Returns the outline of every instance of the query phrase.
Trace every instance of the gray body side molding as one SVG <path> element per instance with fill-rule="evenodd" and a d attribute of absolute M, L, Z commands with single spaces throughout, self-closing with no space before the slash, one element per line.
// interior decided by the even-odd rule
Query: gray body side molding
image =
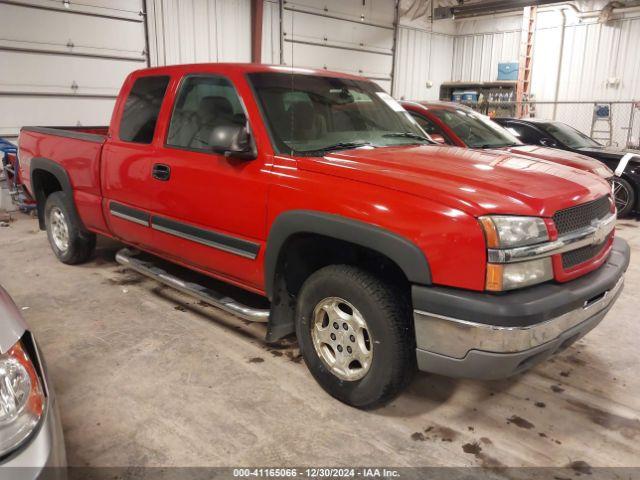
<path fill-rule="evenodd" d="M 291 236 L 295 234 L 305 233 L 318 234 L 352 243 L 370 249 L 386 256 L 397 264 L 411 283 L 426 285 L 431 283 L 430 269 L 426 258 L 422 251 L 412 242 L 396 234 L 376 226 L 341 216 L 321 212 L 306 210 L 294 210 L 280 214 L 273 223 L 267 241 L 265 257 L 265 291 L 271 300 L 274 292 L 274 283 L 278 260 L 282 247 Z"/>

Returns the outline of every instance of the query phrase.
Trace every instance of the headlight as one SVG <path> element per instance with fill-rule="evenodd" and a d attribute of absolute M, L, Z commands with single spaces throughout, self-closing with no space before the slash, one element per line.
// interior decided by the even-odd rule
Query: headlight
<path fill-rule="evenodd" d="M 482 226 L 490 253 L 501 253 L 500 250 L 515 248 L 538 244 L 549 240 L 549 234 L 544 219 L 536 217 L 493 215 L 478 218 Z M 525 287 L 553 279 L 553 269 L 551 257 L 545 258 L 514 263 L 488 263 L 485 288 L 489 291 L 502 291 Z"/>
<path fill-rule="evenodd" d="M 0 457 L 4 456 L 17 448 L 27 439 L 37 426 L 43 414 L 45 398 L 36 369 L 19 341 L 7 353 L 0 355 Z"/>
<path fill-rule="evenodd" d="M 540 259 L 508 264 L 487 264 L 487 270 L 486 289 L 490 291 L 503 291 L 521 288 L 551 280 L 553 277 L 553 269 L 552 262 L 550 257 Z"/>
<path fill-rule="evenodd" d="M 484 231 L 488 248 L 509 248 L 530 245 L 543 242 L 549 240 L 549 237 L 546 225 L 542 218 L 534 217 L 508 216 L 497 216 L 482 216 L 479 219 Z"/>
<path fill-rule="evenodd" d="M 611 178 L 614 174 L 614 173 L 610 168 L 605 165 L 599 165 L 599 166 L 593 169 L 592 172 L 593 173 L 601 177 L 602 178 L 607 179 Z"/>

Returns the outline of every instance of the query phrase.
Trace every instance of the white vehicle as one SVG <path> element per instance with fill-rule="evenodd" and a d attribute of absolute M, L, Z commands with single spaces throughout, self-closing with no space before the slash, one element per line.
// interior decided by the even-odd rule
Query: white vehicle
<path fill-rule="evenodd" d="M 39 350 L 28 327 L 8 293 L 0 286 L 0 480 L 16 480 L 41 478 L 66 478 L 66 455 L 61 425 L 53 390 L 50 382 L 47 378 L 46 369 Z"/>

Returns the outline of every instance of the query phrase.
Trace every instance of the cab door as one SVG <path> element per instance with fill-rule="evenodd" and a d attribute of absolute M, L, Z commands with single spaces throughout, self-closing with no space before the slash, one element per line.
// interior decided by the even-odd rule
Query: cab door
<path fill-rule="evenodd" d="M 123 93 L 126 97 L 124 104 L 116 106 L 111 135 L 102 150 L 101 163 L 101 174 L 104 215 L 113 234 L 126 242 L 146 248 L 152 246 L 153 233 L 150 227 L 151 185 L 148 173 L 156 154 L 153 143 L 160 111 L 171 77 L 164 75 L 145 75 L 129 78 L 123 88 Z"/>
<path fill-rule="evenodd" d="M 263 252 L 268 181 L 263 157 L 258 151 L 258 158 L 250 160 L 233 158 L 212 151 L 211 142 L 220 128 L 247 124 L 248 120 L 244 104 L 235 86 L 229 78 L 215 74 L 190 74 L 181 79 L 163 141 L 158 147 L 146 174 L 153 186 L 150 223 L 154 233 L 154 248 L 170 255 L 180 261 L 241 285 L 258 287 L 262 282 L 262 271 L 257 260 Z"/>

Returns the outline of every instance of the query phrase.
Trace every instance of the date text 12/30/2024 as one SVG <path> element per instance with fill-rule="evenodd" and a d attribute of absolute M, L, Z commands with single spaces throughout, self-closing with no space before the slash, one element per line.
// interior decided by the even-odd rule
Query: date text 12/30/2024
<path fill-rule="evenodd" d="M 297 477 L 306 478 L 398 478 L 400 475 L 398 470 L 383 468 L 252 468 L 233 469 L 233 477 L 240 478 L 293 478 Z"/>

